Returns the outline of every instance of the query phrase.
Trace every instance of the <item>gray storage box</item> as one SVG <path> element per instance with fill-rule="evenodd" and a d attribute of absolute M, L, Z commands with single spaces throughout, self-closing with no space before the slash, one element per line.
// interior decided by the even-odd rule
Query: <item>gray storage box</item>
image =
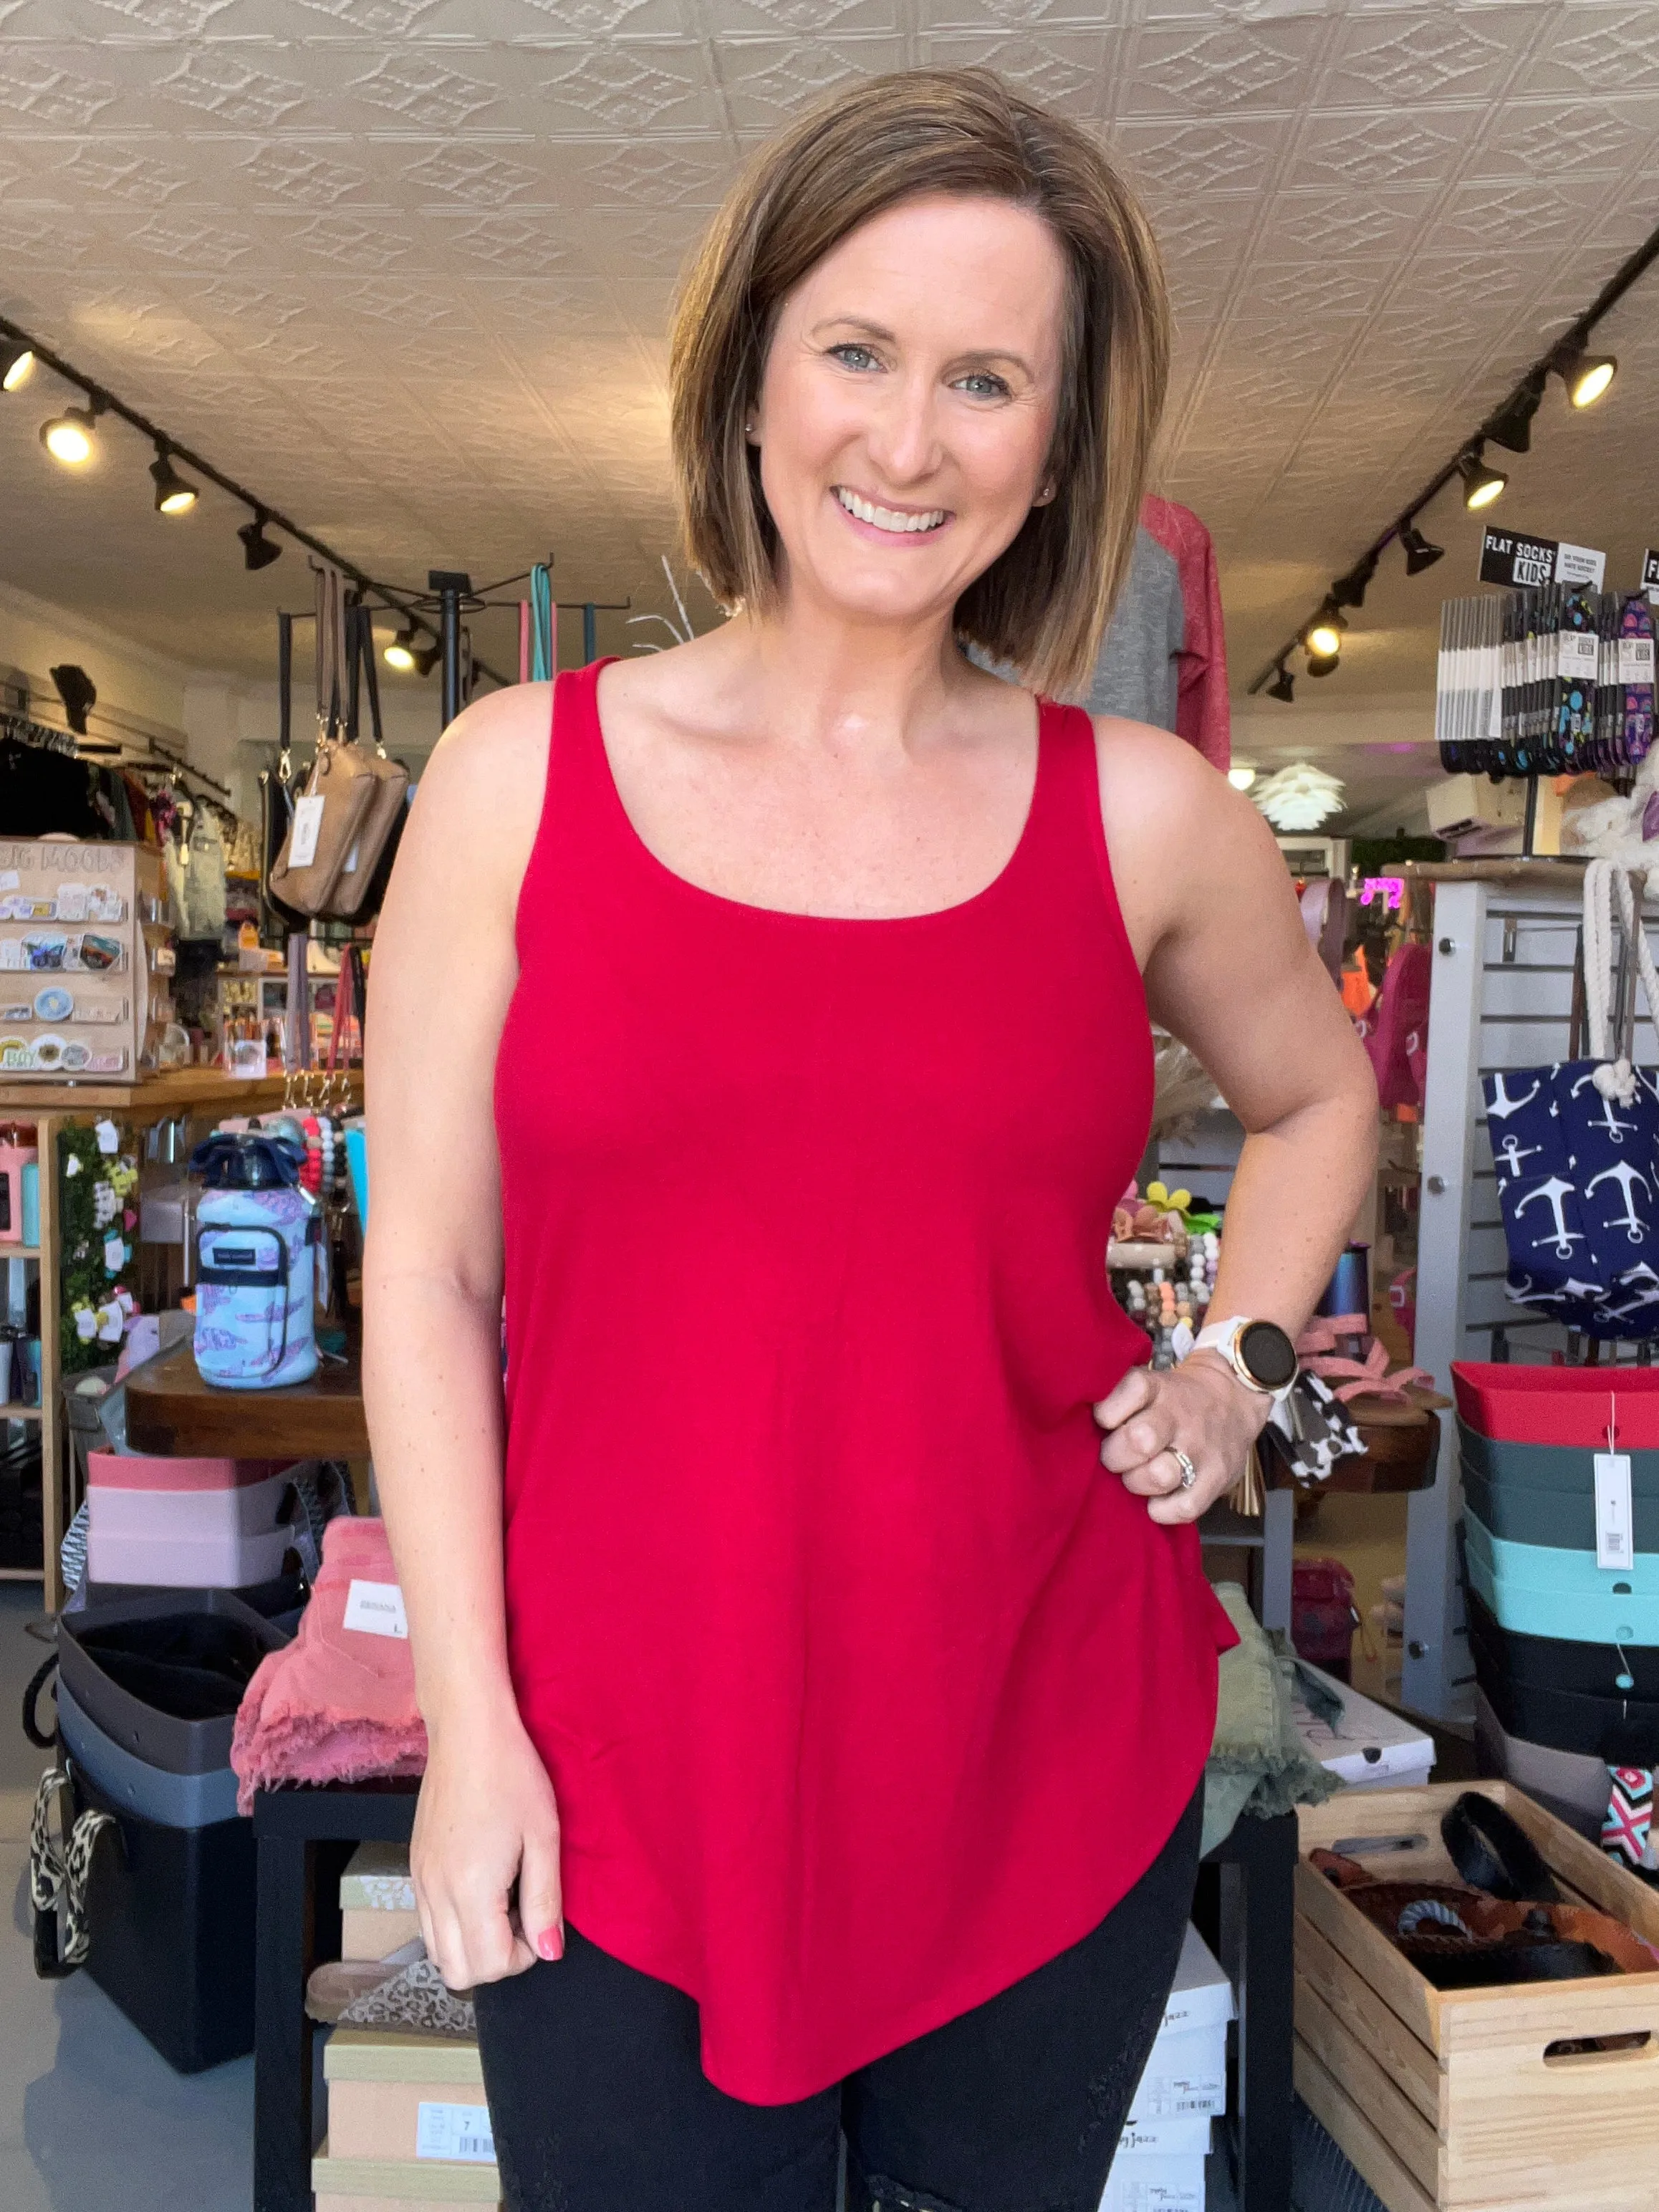
<path fill-rule="evenodd" d="M 86 1716 L 60 1678 L 57 1692 L 59 1732 L 72 1764 L 79 1766 L 96 1788 L 114 1804 L 159 1826 L 188 1831 L 235 1819 L 237 1777 L 229 1767 L 205 1773 L 178 1774 L 149 1765 L 114 1742 Z"/>
<path fill-rule="evenodd" d="M 228 1591 L 166 1590 L 95 1605 L 61 1619 L 58 1647 L 61 1680 L 80 1711 L 116 1747 L 154 1768 L 180 1776 L 204 1774 L 228 1767 L 235 1712 L 191 1719 L 166 1708 L 167 1687 L 140 1691 L 115 1675 L 139 1678 L 156 1669 L 130 1652 L 104 1656 L 95 1647 L 102 1638 L 129 1626 L 160 1634 L 160 1624 L 180 1623 L 181 1642 L 199 1644 L 204 1656 L 248 1672 L 265 1655 L 289 1642 L 288 1634 Z"/>

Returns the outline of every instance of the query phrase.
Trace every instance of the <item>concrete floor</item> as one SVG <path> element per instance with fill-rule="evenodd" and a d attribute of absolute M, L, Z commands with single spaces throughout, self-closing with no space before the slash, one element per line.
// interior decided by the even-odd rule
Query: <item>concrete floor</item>
<path fill-rule="evenodd" d="M 40 1613 L 39 1585 L 0 1583 L 0 1892 L 11 1904 L 0 1939 L 0 2212 L 247 2212 L 251 2203 L 252 2063 L 246 2058 L 191 2078 L 179 2076 L 83 1973 L 58 1983 L 38 1981 L 33 1969 L 27 1869 L 28 1823 L 35 1784 L 47 1757 L 27 1744 L 19 1722 L 22 1689 L 48 1649 L 26 1634 L 25 1623 Z"/>

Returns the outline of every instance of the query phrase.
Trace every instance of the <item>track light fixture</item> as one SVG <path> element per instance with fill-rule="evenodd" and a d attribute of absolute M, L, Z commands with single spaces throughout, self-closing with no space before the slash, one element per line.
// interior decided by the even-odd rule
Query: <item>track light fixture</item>
<path fill-rule="evenodd" d="M 186 514 L 196 506 L 199 495 L 198 489 L 178 473 L 173 465 L 169 452 L 165 444 L 158 444 L 155 460 L 151 465 L 149 473 L 155 485 L 155 507 L 159 514 L 171 516 Z"/>
<path fill-rule="evenodd" d="M 1482 433 L 1508 450 L 1522 454 L 1529 451 L 1531 423 L 1540 404 L 1547 380 L 1547 372 L 1534 369 L 1486 422 Z"/>
<path fill-rule="evenodd" d="M 441 642 L 423 647 L 415 648 L 410 654 L 415 672 L 424 678 L 429 676 L 442 657 L 442 647 Z"/>
<path fill-rule="evenodd" d="M 1294 678 L 1281 659 L 1277 664 L 1274 678 L 1266 688 L 1267 696 L 1285 703 L 1292 703 L 1294 697 Z"/>
<path fill-rule="evenodd" d="M 1563 355 L 1556 366 L 1564 380 L 1571 404 L 1577 410 L 1592 405 L 1604 395 L 1617 374 L 1617 362 L 1613 356 L 1590 355 L 1579 344 Z"/>
<path fill-rule="evenodd" d="M 1407 577 L 1421 574 L 1443 556 L 1444 548 L 1432 544 L 1416 526 L 1414 521 L 1405 524 L 1399 532 L 1399 541 L 1405 555 Z"/>
<path fill-rule="evenodd" d="M 1348 574 L 1334 581 L 1330 588 L 1329 601 L 1332 609 L 1357 608 L 1363 605 L 1366 591 L 1374 576 L 1380 556 L 1380 549 L 1372 549 Z"/>
<path fill-rule="evenodd" d="M 96 409 L 90 405 L 84 408 L 70 407 L 42 425 L 40 437 L 49 453 L 62 465 L 72 468 L 83 466 L 92 459 L 96 445 Z"/>
<path fill-rule="evenodd" d="M 282 556 L 283 547 L 264 535 L 269 518 L 264 509 L 256 509 L 254 520 L 239 527 L 236 533 L 244 548 L 246 569 L 255 572 L 268 567 Z"/>
<path fill-rule="evenodd" d="M 1341 649 L 1342 632 L 1346 627 L 1346 621 L 1334 606 L 1328 604 L 1305 632 L 1303 642 L 1309 655 L 1309 673 L 1324 673 L 1334 665 Z M 1325 663 L 1329 666 L 1315 668 L 1315 661 Z"/>
<path fill-rule="evenodd" d="M 0 391 L 9 393 L 20 389 L 30 378 L 35 366 L 35 356 L 33 348 L 9 341 L 0 341 Z"/>
<path fill-rule="evenodd" d="M 1457 471 L 1462 482 L 1464 504 L 1470 512 L 1479 512 L 1490 506 L 1502 494 L 1509 480 L 1504 474 L 1488 466 L 1484 460 L 1480 446 L 1478 442 L 1458 458 Z"/>
<path fill-rule="evenodd" d="M 400 672 L 411 672 L 416 668 L 415 632 L 412 624 L 405 623 L 383 650 L 383 659 L 388 665 Z"/>

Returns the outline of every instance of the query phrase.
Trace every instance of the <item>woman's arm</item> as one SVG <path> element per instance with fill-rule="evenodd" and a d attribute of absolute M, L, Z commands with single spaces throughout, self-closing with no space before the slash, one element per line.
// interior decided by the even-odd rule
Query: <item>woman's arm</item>
<path fill-rule="evenodd" d="M 365 1061 L 372 1200 L 363 1268 L 364 1391 L 377 1482 L 407 1608 L 419 1700 L 430 1743 L 410 1853 L 424 1939 L 447 1983 L 459 1989 L 516 1972 L 561 1949 L 557 1819 L 549 1778 L 520 1721 L 507 1668 L 503 1583 L 501 1189 L 492 1097 L 497 1046 L 518 973 L 513 928 L 517 897 L 541 812 L 550 712 L 546 685 L 495 694 L 471 708 L 442 738 L 421 779 L 374 941 Z"/>
<path fill-rule="evenodd" d="M 1182 741 L 1133 725 L 1097 724 L 1103 811 L 1124 921 L 1142 964 L 1152 1016 L 1194 1052 L 1248 1132 L 1230 1196 L 1212 1315 L 1273 1321 L 1295 1336 L 1323 1291 L 1375 1172 L 1376 1099 L 1370 1063 L 1329 978 L 1308 941 L 1282 856 L 1256 809 Z M 1102 1456 L 1165 1522 L 1195 1518 L 1236 1480 L 1270 1401 L 1244 1389 L 1219 1355 L 1206 1351 L 1163 1376 L 1134 1370 L 1098 1410 L 1108 1435 Z M 1168 1446 L 1177 1444 L 1199 1468 L 1198 1483 L 1183 1492 Z"/>

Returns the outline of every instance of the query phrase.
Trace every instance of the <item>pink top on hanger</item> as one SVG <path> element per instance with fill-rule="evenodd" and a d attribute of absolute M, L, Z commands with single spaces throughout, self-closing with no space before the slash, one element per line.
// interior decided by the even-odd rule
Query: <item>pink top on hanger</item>
<path fill-rule="evenodd" d="M 1092 1408 L 1146 1347 L 1112 1297 L 1103 1262 L 1114 1206 L 1142 1153 L 1152 1092 L 1148 1013 L 1107 860 L 1088 718 L 1045 704 L 1030 813 L 1012 858 L 988 888 L 947 910 L 891 920 L 823 919 L 757 908 L 695 887 L 652 855 L 631 825 L 611 774 L 597 709 L 598 665 L 557 678 L 544 808 L 517 909 L 520 971 L 496 1065 L 508 1342 L 506 1571 L 512 1666 L 521 1711 L 556 1789 L 568 1920 L 603 1948 L 699 2001 L 705 2072 L 721 2090 L 757 2104 L 799 2100 L 1006 1988 L 1091 1931 L 1153 1861 L 1196 1786 L 1212 1739 L 1217 1650 L 1237 1640 L 1203 1578 L 1195 1529 L 1161 1528 L 1100 1462 Z"/>

